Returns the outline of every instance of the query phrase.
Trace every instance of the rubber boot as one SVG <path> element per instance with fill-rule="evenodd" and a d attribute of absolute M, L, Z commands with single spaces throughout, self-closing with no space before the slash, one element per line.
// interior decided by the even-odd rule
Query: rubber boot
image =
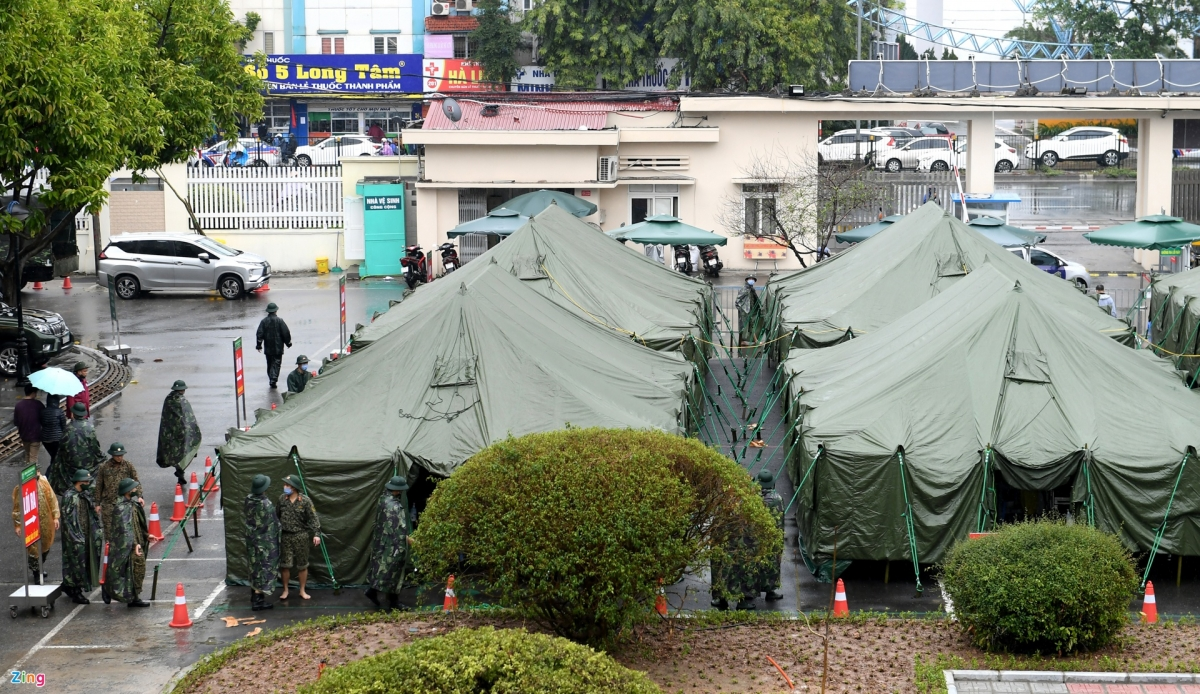
<path fill-rule="evenodd" d="M 377 608 L 381 607 L 381 604 L 378 598 L 378 592 L 375 588 L 371 587 L 365 591 L 365 596 L 371 601 L 373 605 Z"/>
<path fill-rule="evenodd" d="M 131 608 L 135 608 L 151 607 L 150 603 L 143 600 L 135 594 L 135 599 L 127 603 L 127 607 Z"/>
<path fill-rule="evenodd" d="M 84 595 L 81 589 L 77 588 L 73 588 L 70 594 L 73 603 L 86 605 L 90 604 L 90 600 Z"/>
<path fill-rule="evenodd" d="M 108 590 L 107 585 L 103 585 L 102 588 L 102 599 L 105 604 L 111 604 L 111 596 Z"/>
<path fill-rule="evenodd" d="M 785 597 L 783 594 L 774 590 L 769 590 L 771 591 L 767 591 L 765 598 L 768 601 L 776 601 L 781 600 Z"/>
<path fill-rule="evenodd" d="M 751 597 L 752 598 L 745 598 L 737 603 L 736 608 L 738 610 L 755 610 L 756 606 L 755 599 Z"/>
<path fill-rule="evenodd" d="M 396 593 L 387 593 L 388 609 L 390 611 L 399 611 L 401 608 L 399 601 L 399 595 Z"/>

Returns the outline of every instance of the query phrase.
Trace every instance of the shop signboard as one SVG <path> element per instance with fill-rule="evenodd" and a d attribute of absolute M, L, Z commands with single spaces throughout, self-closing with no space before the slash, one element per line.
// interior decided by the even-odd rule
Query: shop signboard
<path fill-rule="evenodd" d="M 267 56 L 265 64 L 260 67 L 248 62 L 245 67 L 246 71 L 256 75 L 266 83 L 269 93 L 280 95 L 421 93 L 422 58 L 421 54 L 288 54 Z"/>
<path fill-rule="evenodd" d="M 650 92 L 673 91 L 688 91 L 691 86 L 690 77 L 685 73 L 682 77 L 678 86 L 673 88 L 670 86 L 673 72 L 677 69 L 679 60 L 672 58 L 661 58 L 653 71 L 628 83 L 623 89 L 629 91 Z M 555 82 L 553 73 L 541 66 L 521 66 L 511 82 L 510 90 L 518 92 L 552 92 Z"/>
<path fill-rule="evenodd" d="M 554 84 L 554 74 L 542 66 L 524 66 L 519 68 L 511 84 L 510 90 L 517 92 L 549 92 L 553 90 Z"/>
<path fill-rule="evenodd" d="M 423 92 L 479 92 L 492 91 L 492 86 L 484 81 L 482 66 L 478 63 L 463 59 L 425 59 L 423 71 Z"/>

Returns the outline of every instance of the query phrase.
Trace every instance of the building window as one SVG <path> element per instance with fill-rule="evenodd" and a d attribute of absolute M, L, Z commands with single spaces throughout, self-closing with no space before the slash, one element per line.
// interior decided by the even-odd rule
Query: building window
<path fill-rule="evenodd" d="M 757 236 L 772 235 L 776 233 L 775 215 L 776 207 L 776 200 L 779 188 L 778 184 L 742 184 L 744 206 L 744 234 Z"/>
<path fill-rule="evenodd" d="M 650 216 L 663 215 L 678 216 L 678 185 L 660 185 L 637 184 L 629 186 L 630 204 L 630 223 L 635 224 L 643 221 Z"/>
<path fill-rule="evenodd" d="M 332 54 L 332 39 L 324 36 L 321 40 L 322 54 Z"/>
<path fill-rule="evenodd" d="M 264 120 L 273 132 L 285 132 L 290 128 L 291 122 L 291 105 L 287 102 L 273 102 L 269 101 L 263 105 Z"/>
<path fill-rule="evenodd" d="M 359 133 L 359 114 L 355 112 L 343 113 L 332 113 L 332 132 L 336 134 L 355 134 Z"/>
<path fill-rule="evenodd" d="M 265 54 L 275 54 L 274 37 L 274 32 L 263 32 L 263 49 Z"/>
<path fill-rule="evenodd" d="M 344 54 L 344 39 L 340 37 L 334 39 L 334 48 L 333 52 L 336 54 Z"/>
<path fill-rule="evenodd" d="M 534 0 L 521 0 L 521 6 L 523 11 L 531 11 L 534 7 Z"/>
<path fill-rule="evenodd" d="M 375 54 L 398 54 L 398 37 L 392 36 L 378 36 L 374 38 L 374 50 Z"/>
<path fill-rule="evenodd" d="M 468 35 L 464 34 L 460 35 L 454 35 L 454 58 L 459 59 L 465 59 L 470 58 L 470 48 Z"/>

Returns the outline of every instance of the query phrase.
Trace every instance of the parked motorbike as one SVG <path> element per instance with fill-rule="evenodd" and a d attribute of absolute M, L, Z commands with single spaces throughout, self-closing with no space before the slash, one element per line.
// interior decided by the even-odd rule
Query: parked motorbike
<path fill-rule="evenodd" d="M 460 268 L 460 263 L 458 255 L 454 245 L 447 241 L 435 249 L 441 252 L 441 261 L 446 274 L 451 273 Z"/>
<path fill-rule="evenodd" d="M 714 277 L 718 277 L 723 265 L 719 257 L 716 247 L 711 245 L 701 245 L 699 248 L 702 269 L 706 276 Z"/>
<path fill-rule="evenodd" d="M 405 247 L 405 256 L 400 259 L 401 265 L 401 272 L 409 289 L 415 289 L 418 284 L 429 282 L 428 264 L 424 253 L 419 245 Z"/>
<path fill-rule="evenodd" d="M 674 265 L 676 270 L 685 274 L 690 274 L 693 270 L 691 259 L 691 255 L 689 246 L 684 245 L 680 246 L 674 246 Z"/>

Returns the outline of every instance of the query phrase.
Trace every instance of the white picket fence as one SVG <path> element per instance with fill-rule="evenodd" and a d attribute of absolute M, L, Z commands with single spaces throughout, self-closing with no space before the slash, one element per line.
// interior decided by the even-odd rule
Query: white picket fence
<path fill-rule="evenodd" d="M 206 230 L 341 229 L 344 224 L 341 166 L 314 166 L 310 167 L 272 167 L 226 168 L 189 167 L 187 174 L 187 195 L 200 222 Z"/>

